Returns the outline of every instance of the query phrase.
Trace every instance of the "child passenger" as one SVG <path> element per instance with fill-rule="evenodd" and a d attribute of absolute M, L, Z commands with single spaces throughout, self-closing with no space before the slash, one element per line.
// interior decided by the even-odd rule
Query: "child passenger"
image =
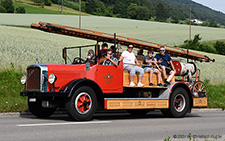
<path fill-rule="evenodd" d="M 161 79 L 161 70 L 157 64 L 155 58 L 153 56 L 153 51 L 151 50 L 149 50 L 147 56 L 144 57 L 143 66 L 145 72 L 149 72 L 150 73 L 149 77 L 150 75 L 150 81 L 149 86 L 154 86 L 153 82 L 152 84 L 152 79 L 153 73 L 156 73 L 158 77 L 158 81 L 156 82 L 158 82 L 157 86 L 164 86 L 160 83 Z M 155 64 L 158 69 L 156 69 L 152 67 L 152 63 Z"/>

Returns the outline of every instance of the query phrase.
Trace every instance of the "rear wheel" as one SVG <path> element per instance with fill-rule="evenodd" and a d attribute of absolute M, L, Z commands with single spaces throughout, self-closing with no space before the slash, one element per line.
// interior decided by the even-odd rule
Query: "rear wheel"
<path fill-rule="evenodd" d="M 95 93 L 90 87 L 84 86 L 79 88 L 74 92 L 74 93 L 70 99 L 68 99 L 65 105 L 66 110 L 69 116 L 76 120 L 90 120 L 95 112 L 97 107 L 97 99 Z"/>
<path fill-rule="evenodd" d="M 55 112 L 56 108 L 43 108 L 42 106 L 42 102 L 41 100 L 36 98 L 36 100 L 31 102 L 29 101 L 30 97 L 28 99 L 28 106 L 31 113 L 36 116 L 40 118 L 46 118 L 50 116 Z"/>
<path fill-rule="evenodd" d="M 169 105 L 169 109 L 162 109 L 161 112 L 162 112 L 164 116 L 170 117 L 174 117 L 178 118 L 183 117 L 186 115 L 190 108 L 190 103 L 188 94 L 186 90 L 182 88 L 178 87 L 180 88 L 176 88 L 172 93 L 172 95 L 170 99 Z"/>

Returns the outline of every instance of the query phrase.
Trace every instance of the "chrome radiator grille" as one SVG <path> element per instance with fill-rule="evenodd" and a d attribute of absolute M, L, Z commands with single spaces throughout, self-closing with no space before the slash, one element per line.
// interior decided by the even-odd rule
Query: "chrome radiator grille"
<path fill-rule="evenodd" d="M 27 77 L 26 90 L 29 90 L 40 91 L 40 86 L 41 82 L 40 77 L 41 73 L 40 73 L 41 71 L 39 67 L 30 67 L 32 68 L 28 68 L 27 71 Z"/>

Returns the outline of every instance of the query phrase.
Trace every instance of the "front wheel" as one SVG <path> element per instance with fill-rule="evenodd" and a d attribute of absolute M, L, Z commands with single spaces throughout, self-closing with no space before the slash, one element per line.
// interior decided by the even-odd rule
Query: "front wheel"
<path fill-rule="evenodd" d="M 50 116 L 55 112 L 56 108 L 43 108 L 42 106 L 42 102 L 41 100 L 36 98 L 36 100 L 31 102 L 30 101 L 29 99 L 31 98 L 28 98 L 28 106 L 31 113 L 36 116 L 40 118 L 46 118 Z"/>
<path fill-rule="evenodd" d="M 182 88 L 178 87 L 180 88 L 176 88 L 172 93 L 172 95 L 169 102 L 169 109 L 162 109 L 161 112 L 162 112 L 164 116 L 170 117 L 181 118 L 179 117 L 184 117 L 186 115 L 190 108 L 190 102 L 188 94 L 186 90 Z"/>
<path fill-rule="evenodd" d="M 96 110 L 97 106 L 97 99 L 95 93 L 92 89 L 92 88 L 85 86 L 78 88 L 74 93 L 67 101 L 65 105 L 66 110 L 69 116 L 76 120 L 90 120 L 94 114 Z"/>

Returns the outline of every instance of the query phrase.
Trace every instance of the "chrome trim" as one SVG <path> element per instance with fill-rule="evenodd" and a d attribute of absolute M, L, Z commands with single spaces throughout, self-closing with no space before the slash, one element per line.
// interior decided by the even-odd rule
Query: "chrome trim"
<path fill-rule="evenodd" d="M 27 69 L 32 68 L 39 67 L 40 69 L 41 74 L 40 75 L 40 92 L 47 92 L 48 90 L 48 67 L 44 64 L 35 63 L 30 65 L 27 67 Z"/>

